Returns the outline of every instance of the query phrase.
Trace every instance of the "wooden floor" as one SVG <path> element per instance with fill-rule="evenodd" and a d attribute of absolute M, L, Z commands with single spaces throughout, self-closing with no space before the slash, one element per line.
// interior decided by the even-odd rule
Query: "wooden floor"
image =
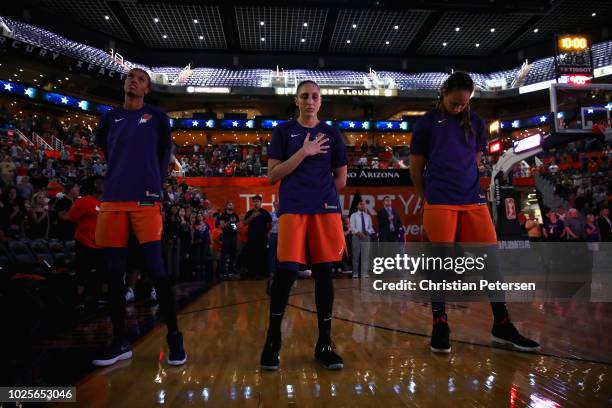
<path fill-rule="evenodd" d="M 491 347 L 489 341 L 491 315 L 488 304 L 450 304 L 448 309 L 453 351 L 449 356 L 435 355 L 429 351 L 430 311 L 426 304 L 373 301 L 363 302 L 358 280 L 337 280 L 333 327 L 333 337 L 339 353 L 345 360 L 345 369 L 330 372 L 312 360 L 317 331 L 312 280 L 298 281 L 292 293 L 283 325 L 283 345 L 280 371 L 263 373 L 259 366 L 259 357 L 267 324 L 268 302 L 263 281 L 235 281 L 222 283 L 198 299 L 181 312 L 179 323 L 184 335 L 189 361 L 178 369 L 165 364 L 165 327 L 159 326 L 134 346 L 134 359 L 109 368 L 97 370 L 78 384 L 76 405 L 86 407 L 133 407 L 156 406 L 274 407 L 293 406 L 303 407 L 404 406 L 460 407 L 471 406 L 503 407 L 608 406 L 612 405 L 612 304 L 510 304 L 512 318 L 521 331 L 543 343 L 540 354 L 528 354 Z"/>

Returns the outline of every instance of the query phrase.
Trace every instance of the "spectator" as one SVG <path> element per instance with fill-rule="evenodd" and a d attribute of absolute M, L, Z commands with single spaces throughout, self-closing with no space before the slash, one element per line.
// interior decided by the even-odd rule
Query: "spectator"
<path fill-rule="evenodd" d="M 252 198 L 254 208 L 248 211 L 245 215 L 243 225 L 248 226 L 247 237 L 247 243 L 245 249 L 248 273 L 251 278 L 262 277 L 267 276 L 266 260 L 267 258 L 267 239 L 268 233 L 271 227 L 272 219 L 269 213 L 265 209 L 261 208 L 262 200 L 261 196 L 257 195 Z"/>
<path fill-rule="evenodd" d="M 174 283 L 180 276 L 180 263 L 181 245 L 179 233 L 180 229 L 179 213 L 180 209 L 179 205 L 172 205 L 169 209 L 165 220 L 163 224 L 165 258 L 168 274 Z"/>
<path fill-rule="evenodd" d="M 565 220 L 565 224 L 564 231 L 566 240 L 572 242 L 579 242 L 584 241 L 584 237 L 585 229 L 584 223 L 578 218 L 578 214 L 576 208 L 570 208 L 568 212 Z"/>
<path fill-rule="evenodd" d="M 382 242 L 399 242 L 399 230 L 401 226 L 401 222 L 399 214 L 391 205 L 392 201 L 389 196 L 385 196 L 383 201 L 384 207 L 378 211 L 377 217 L 379 232 L 379 240 Z"/>
<path fill-rule="evenodd" d="M 24 236 L 24 223 L 26 219 L 26 209 L 21 199 L 18 195 L 17 188 L 13 186 L 9 186 L 4 191 L 4 196 L 2 200 L 2 205 L 0 215 L 0 219 L 2 223 L 2 229 L 8 237 L 13 238 Z"/>
<path fill-rule="evenodd" d="M 538 221 L 535 216 L 535 210 L 529 210 L 528 219 L 525 223 L 525 228 L 527 232 L 528 236 L 530 242 L 540 242 L 542 239 L 542 232 L 541 227 Z"/>
<path fill-rule="evenodd" d="M 85 307 L 85 300 L 84 295 L 86 287 L 89 292 L 91 300 L 100 297 L 99 289 L 103 280 L 105 260 L 103 250 L 101 247 L 95 244 L 95 234 L 98 216 L 101 203 L 100 199 L 103 191 L 103 180 L 100 176 L 91 180 L 91 193 L 83 197 L 76 200 L 69 210 L 66 219 L 75 224 L 76 226 L 74 235 L 76 256 L 75 263 L 77 282 L 77 293 L 80 308 Z"/>
<path fill-rule="evenodd" d="M 205 278 L 206 274 L 206 266 L 209 254 L 210 238 L 210 232 L 208 224 L 204 221 L 204 213 L 201 212 L 197 214 L 192 214 L 196 216 L 195 222 L 191 227 L 192 236 L 191 237 L 191 255 L 194 277 L 201 280 Z"/>
<path fill-rule="evenodd" d="M 594 214 L 587 214 L 586 218 L 585 231 L 584 235 L 587 242 L 600 242 L 601 239 L 598 227 L 596 221 L 595 223 L 595 218 Z"/>
<path fill-rule="evenodd" d="M 61 241 L 70 241 L 74 239 L 75 230 L 75 226 L 68 218 L 68 213 L 74 202 L 79 198 L 80 192 L 80 186 L 75 183 L 73 184 L 67 184 L 65 188 L 65 195 L 64 193 L 55 204 L 55 208 L 56 218 L 54 227 L 57 239 Z"/>
<path fill-rule="evenodd" d="M 226 279 L 234 276 L 236 267 L 237 243 L 238 227 L 239 219 L 238 215 L 234 213 L 234 206 L 232 202 L 227 202 L 224 211 L 219 218 L 221 227 L 223 229 L 222 242 L 222 247 L 220 259 L 221 277 Z"/>
<path fill-rule="evenodd" d="M 597 223 L 598 229 L 600 234 L 601 242 L 612 242 L 612 223 L 609 217 L 609 209 L 604 207 L 600 211 L 600 215 L 597 219 Z"/>
<path fill-rule="evenodd" d="M 45 189 L 33 195 L 32 199 L 32 203 L 28 213 L 29 221 L 29 229 L 27 233 L 28 238 L 34 239 L 47 238 L 49 237 L 50 227 L 51 223 L 50 222 L 48 200 Z"/>
<path fill-rule="evenodd" d="M 211 249 L 212 271 L 213 277 L 217 280 L 219 276 L 218 265 L 222 249 L 222 240 L 223 230 L 220 225 L 220 221 L 216 221 L 213 229 L 211 235 Z"/>
<path fill-rule="evenodd" d="M 366 211 L 365 201 L 361 200 L 358 204 L 358 211 L 352 214 L 350 218 L 350 223 L 352 235 L 352 252 L 353 278 L 364 277 L 368 276 L 367 261 L 360 265 L 360 259 L 369 259 L 368 243 L 370 242 L 370 236 L 375 233 L 372 224 L 371 216 Z"/>
<path fill-rule="evenodd" d="M 17 188 L 20 196 L 22 200 L 26 201 L 31 200 L 34 193 L 34 187 L 30 182 L 29 178 L 27 175 L 22 177 L 20 181 L 17 185 Z"/>
<path fill-rule="evenodd" d="M 544 230 L 544 235 L 549 242 L 560 242 L 562 237 L 564 237 L 564 229 L 565 227 L 563 221 L 558 218 L 556 213 L 551 211 L 549 214 L 549 219 Z"/>

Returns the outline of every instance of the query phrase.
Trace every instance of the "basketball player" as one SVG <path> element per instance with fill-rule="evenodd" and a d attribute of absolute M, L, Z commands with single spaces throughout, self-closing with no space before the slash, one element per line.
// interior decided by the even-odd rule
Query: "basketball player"
<path fill-rule="evenodd" d="M 485 199 L 480 188 L 478 166 L 483 151 L 487 143 L 485 123 L 470 109 L 470 98 L 475 86 L 469 75 L 463 72 L 454 72 L 444 83 L 441 89 L 439 105 L 416 122 L 411 144 L 410 171 L 417 194 L 425 198 L 423 224 L 428 240 L 434 244 L 458 242 L 491 244 L 486 246 L 490 252 L 497 244 L 497 237 Z M 491 337 L 494 341 L 510 344 L 524 352 L 538 349 L 539 343 L 521 336 L 511 321 L 504 302 L 491 302 L 494 318 Z M 448 354 L 451 350 L 445 302 L 436 300 L 432 303 L 433 327 L 431 341 L 431 351 Z M 489 256 L 489 261 L 495 261 Z"/>
<path fill-rule="evenodd" d="M 145 267 L 150 274 L 155 286 L 161 313 L 165 320 L 168 329 L 167 340 L 169 347 L 167 362 L 171 365 L 181 365 L 187 360 L 182 335 L 178 330 L 175 299 L 163 262 L 161 241 L 162 229 L 162 184 L 166 175 L 172 148 L 171 134 L 168 115 L 156 108 L 144 103 L 144 96 L 150 91 L 151 81 L 149 75 L 143 70 L 136 68 L 129 71 L 124 84 L 124 105 L 105 114 L 100 120 L 96 137 L 97 144 L 103 149 L 108 164 L 95 238 L 96 244 L 106 248 L 109 276 L 109 297 L 113 336 L 112 344 L 93 361 L 95 365 L 106 366 L 132 357 L 132 351 L 125 332 L 126 303 L 124 285 L 127 268 L 127 249 L 130 230 L 134 233 L 142 248 Z"/>
<path fill-rule="evenodd" d="M 279 366 L 279 353 L 281 346 L 281 323 L 292 286 L 297 277 L 300 264 L 311 265 L 314 277 L 319 336 L 315 349 L 314 357 L 330 370 L 343 368 L 343 359 L 335 352 L 331 337 L 331 323 L 334 294 L 332 275 L 332 264 L 341 260 L 345 249 L 345 245 L 338 194 L 338 190 L 346 186 L 347 170 L 347 161 L 345 144 L 339 131 L 321 122 L 317 117 L 321 104 L 320 87 L 314 81 L 303 81 L 298 85 L 295 103 L 299 110 L 299 117 L 275 128 L 268 152 L 268 175 L 272 184 L 281 181 L 279 193 L 278 264 L 271 288 L 270 315 L 267 336 L 261 357 L 261 365 L 263 369 L 276 370 Z"/>

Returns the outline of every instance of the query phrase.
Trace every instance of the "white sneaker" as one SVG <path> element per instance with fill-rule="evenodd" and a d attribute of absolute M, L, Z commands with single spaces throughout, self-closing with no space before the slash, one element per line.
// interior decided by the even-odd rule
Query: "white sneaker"
<path fill-rule="evenodd" d="M 136 299 L 135 298 L 134 292 L 132 288 L 128 288 L 128 289 L 125 295 L 126 301 L 128 303 L 132 302 Z"/>

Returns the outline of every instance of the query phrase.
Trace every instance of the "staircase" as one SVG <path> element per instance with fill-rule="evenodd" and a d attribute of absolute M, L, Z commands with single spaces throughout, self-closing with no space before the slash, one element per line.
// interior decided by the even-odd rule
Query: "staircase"
<path fill-rule="evenodd" d="M 567 210 L 569 206 L 567 201 L 555 194 L 555 188 L 554 184 L 539 174 L 534 175 L 536 189 L 540 192 L 542 198 L 543 204 L 547 207 L 551 209 L 556 209 L 561 206 Z"/>

